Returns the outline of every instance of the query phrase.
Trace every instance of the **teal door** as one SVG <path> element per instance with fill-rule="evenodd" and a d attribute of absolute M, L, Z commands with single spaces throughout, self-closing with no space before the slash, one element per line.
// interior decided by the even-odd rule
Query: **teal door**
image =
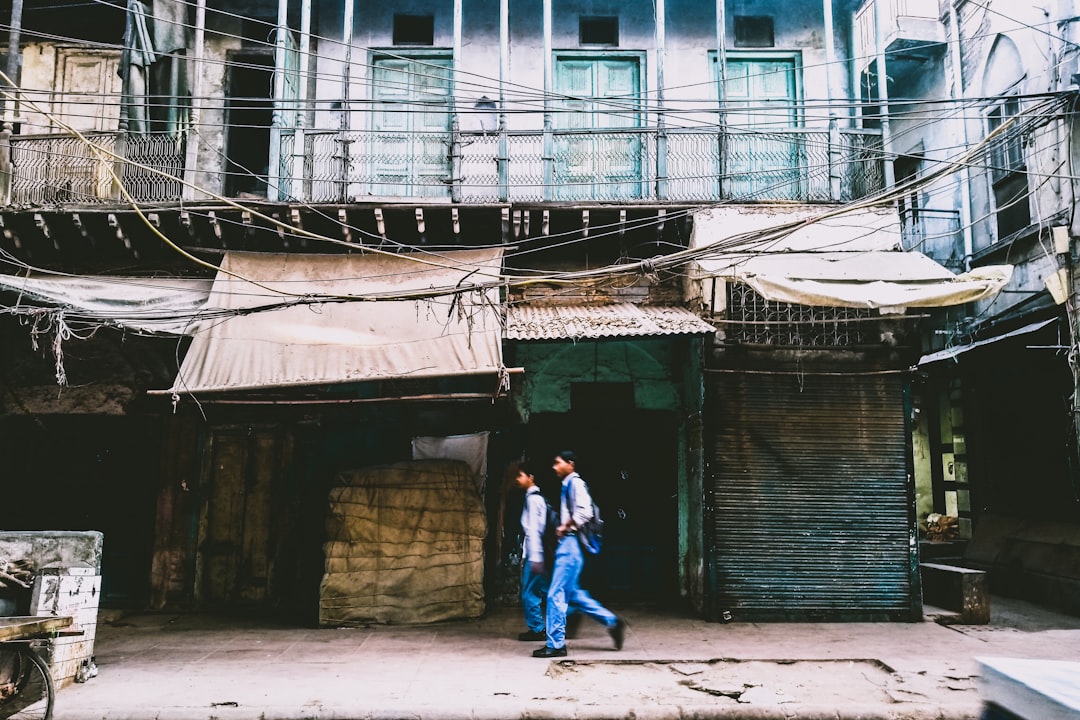
<path fill-rule="evenodd" d="M 369 148 L 372 179 L 370 186 L 372 195 L 398 197 L 444 197 L 450 195 L 450 58 L 407 59 L 403 58 L 375 59 L 373 71 L 373 125 Z"/>
<path fill-rule="evenodd" d="M 804 161 L 801 146 L 801 138 L 798 134 L 796 63 L 794 59 L 745 59 L 731 58 L 727 61 L 726 80 L 724 84 L 727 133 L 722 164 L 724 198 L 728 199 L 751 200 L 804 200 Z"/>
<path fill-rule="evenodd" d="M 629 58 L 561 58 L 556 61 L 556 92 L 560 98 L 556 118 L 555 168 L 556 198 L 562 200 L 614 200 L 640 197 L 642 193 L 642 146 L 640 134 L 636 129 L 641 126 L 640 99 L 640 71 L 637 59 Z"/>

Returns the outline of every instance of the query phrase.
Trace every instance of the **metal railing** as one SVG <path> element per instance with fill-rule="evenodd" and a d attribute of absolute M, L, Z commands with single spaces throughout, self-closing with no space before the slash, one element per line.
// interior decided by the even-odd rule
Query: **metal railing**
<path fill-rule="evenodd" d="M 28 135 L 11 135 L 11 193 L 9 203 L 16 205 L 84 204 L 113 204 L 123 199 L 114 180 L 114 171 L 118 174 L 131 197 L 140 202 L 166 202 L 180 200 L 182 187 L 180 181 L 166 178 L 152 170 L 159 170 L 178 178 L 184 174 L 185 139 L 183 135 L 164 133 L 129 134 L 94 132 L 83 135 L 100 153 L 78 137 L 66 134 Z"/>
<path fill-rule="evenodd" d="M 458 189 L 463 203 L 570 201 L 647 201 L 706 202 L 729 200 L 744 202 L 769 201 L 844 202 L 861 198 L 883 188 L 884 175 L 880 132 L 871 130 L 840 130 L 792 128 L 763 131 L 747 129 L 670 129 L 665 132 L 666 162 L 658 163 L 658 133 L 654 128 L 554 131 L 552 158 L 545 159 L 542 131 L 507 132 L 508 164 L 505 183 L 500 181 L 499 162 L 500 137 L 496 134 L 460 133 L 460 176 L 454 179 L 449 149 L 453 145 L 451 133 L 411 136 L 406 143 L 399 134 L 376 132 L 305 131 L 304 177 L 289 177 L 284 169 L 280 187 L 288 189 L 290 199 L 307 202 L 350 202 L 378 198 L 448 198 Z M 282 156 L 293 153 L 294 136 L 283 132 Z M 553 183 L 545 186 L 545 163 L 551 163 Z M 405 146 L 422 149 L 413 155 L 401 151 Z M 662 184 L 656 170 L 661 166 L 667 168 Z"/>

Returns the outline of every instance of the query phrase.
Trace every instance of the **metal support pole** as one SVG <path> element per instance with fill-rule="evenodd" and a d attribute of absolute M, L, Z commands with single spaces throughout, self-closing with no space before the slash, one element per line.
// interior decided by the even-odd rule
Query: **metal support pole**
<path fill-rule="evenodd" d="M 723 180 L 726 170 L 726 134 L 725 130 L 726 70 L 726 0 L 716 0 L 716 29 L 717 61 L 716 78 L 719 110 L 717 127 L 718 137 L 718 198 L 724 198 L 724 184 Z"/>
<path fill-rule="evenodd" d="M 195 188 L 199 186 L 198 179 L 198 157 L 200 149 L 200 130 L 203 95 L 203 78 L 205 43 L 206 0 L 197 0 L 196 7 L 194 46 L 191 70 L 192 83 L 191 114 L 190 124 L 193 130 L 187 133 L 185 149 L 185 164 L 183 170 L 185 183 L 182 189 L 182 197 L 186 200 L 195 200 L 197 195 Z"/>
<path fill-rule="evenodd" d="M 271 200 L 284 200 L 281 190 L 281 155 L 282 133 L 285 117 L 284 99 L 287 43 L 288 0 L 278 0 L 278 7 L 274 58 L 275 64 L 273 94 L 273 109 L 270 133 L 270 139 L 267 198 Z"/>
<path fill-rule="evenodd" d="M 350 156 L 350 145 L 351 141 L 348 135 L 351 128 L 351 118 L 350 95 L 352 51 L 354 28 L 354 0 L 344 0 L 343 36 L 344 52 L 342 79 L 342 91 L 340 128 L 341 155 L 340 176 L 341 189 L 339 198 L 342 202 L 347 200 L 349 171 L 351 163 Z"/>
<path fill-rule="evenodd" d="M 965 270 L 969 270 L 973 248 L 970 170 L 966 163 L 961 166 L 959 176 L 959 191 L 961 206 L 961 214 L 960 221 L 962 232 Z M 964 88 L 958 19 L 954 4 L 951 0 L 948 2 L 950 31 L 949 44 L 952 70 L 950 80 L 952 86 L 951 97 L 955 100 L 965 100 L 966 93 Z M 959 113 L 956 121 L 959 126 L 959 140 L 963 148 L 969 147 L 966 113 Z"/>
<path fill-rule="evenodd" d="M 892 152 L 891 133 L 889 115 L 889 98 L 887 84 L 887 72 L 884 48 L 884 20 L 882 8 L 883 0 L 873 0 L 874 4 L 875 28 L 875 70 L 877 77 L 879 112 L 882 140 L 882 158 L 884 183 L 886 188 L 892 188 L 895 184 L 894 167 L 890 159 Z"/>
<path fill-rule="evenodd" d="M 498 172 L 499 198 L 500 202 L 509 202 L 509 146 L 507 128 L 505 84 L 509 76 L 509 0 L 500 0 L 500 51 L 498 129 L 499 139 L 497 165 Z"/>
<path fill-rule="evenodd" d="M 11 153 L 11 138 L 13 131 L 16 101 L 14 97 L 3 100 L 3 121 L 0 130 L 0 205 L 10 205 L 12 178 Z M 21 51 L 21 29 L 23 10 L 23 0 L 12 0 L 11 22 L 9 28 L 9 37 L 6 73 L 11 83 L 9 87 L 12 93 L 16 94 L 20 79 Z"/>
<path fill-rule="evenodd" d="M 833 82 L 834 70 L 837 66 L 833 10 L 833 0 L 823 0 L 826 67 L 826 96 L 829 109 L 829 148 L 828 152 L 830 199 L 835 202 L 841 201 L 843 168 L 842 161 L 842 147 L 837 113 L 833 102 L 838 93 L 833 93 Z"/>
<path fill-rule="evenodd" d="M 552 0 L 543 0 L 543 41 L 544 65 L 543 82 L 544 86 L 543 137 L 543 197 L 546 202 L 554 199 L 554 146 L 551 97 L 553 89 L 552 26 Z"/>
<path fill-rule="evenodd" d="M 299 86 L 299 96 L 295 112 L 295 124 L 293 150 L 291 161 L 291 194 L 295 199 L 310 200 L 309 185 L 305 166 L 306 148 L 305 130 L 307 123 L 307 104 L 310 97 L 310 68 L 311 60 L 310 53 L 312 10 L 312 0 L 301 0 L 301 22 L 298 65 L 300 73 Z"/>
<path fill-rule="evenodd" d="M 457 101 L 458 95 L 458 69 L 461 62 L 462 48 L 463 0 L 453 0 L 453 40 L 451 76 L 451 95 L 450 100 L 451 122 L 450 168 L 451 202 L 460 203 L 462 199 L 462 150 L 460 120 L 459 110 Z"/>
<path fill-rule="evenodd" d="M 665 77 L 664 72 L 666 48 L 666 15 L 665 0 L 655 0 L 655 19 L 657 78 L 657 124 L 656 195 L 658 200 L 666 200 L 668 195 L 668 172 L 667 168 L 668 152 L 668 140 L 666 128 L 665 105 Z"/>

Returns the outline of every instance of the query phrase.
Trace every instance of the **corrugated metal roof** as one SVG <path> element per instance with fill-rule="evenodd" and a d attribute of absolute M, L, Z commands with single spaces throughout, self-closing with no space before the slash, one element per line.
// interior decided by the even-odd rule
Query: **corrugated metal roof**
<path fill-rule="evenodd" d="M 518 305 L 508 308 L 505 338 L 515 340 L 588 339 L 610 337 L 639 337 L 714 333 L 715 328 L 685 308 L 672 306 L 652 306 L 623 303 L 604 305 L 570 305 L 550 306 Z"/>

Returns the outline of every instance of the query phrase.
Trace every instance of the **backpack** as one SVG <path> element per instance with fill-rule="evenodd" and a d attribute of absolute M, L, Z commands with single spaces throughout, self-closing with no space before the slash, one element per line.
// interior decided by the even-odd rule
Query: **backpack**
<path fill-rule="evenodd" d="M 558 542 L 556 531 L 560 523 L 559 513 L 545 498 L 546 516 L 544 530 L 542 534 L 542 545 L 545 563 L 549 569 L 553 566 L 555 554 Z"/>
<path fill-rule="evenodd" d="M 592 515 L 584 524 L 577 527 L 577 538 L 582 549 L 585 553 L 594 555 L 600 552 L 602 544 L 602 537 L 604 521 L 602 520 L 599 507 L 590 496 Z M 572 506 L 576 506 L 576 501 L 573 494 L 574 483 L 569 484 L 569 502 Z"/>

